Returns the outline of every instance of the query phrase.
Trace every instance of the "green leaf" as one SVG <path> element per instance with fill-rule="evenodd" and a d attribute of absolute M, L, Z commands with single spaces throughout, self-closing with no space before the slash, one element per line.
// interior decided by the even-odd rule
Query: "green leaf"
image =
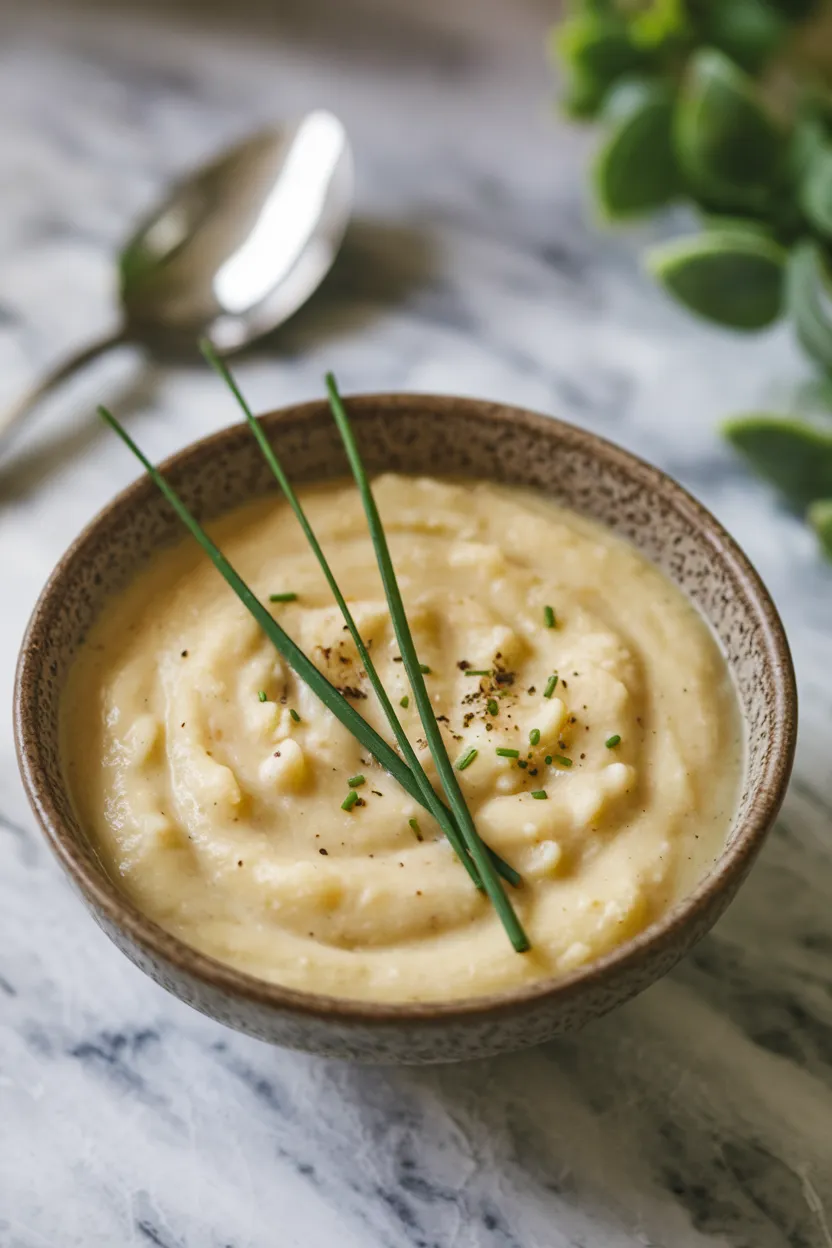
<path fill-rule="evenodd" d="M 642 69 L 649 61 L 643 50 L 634 45 L 625 23 L 621 19 L 585 14 L 569 18 L 553 31 L 553 48 L 557 57 L 573 69 L 608 87 L 621 76 Z"/>
<path fill-rule="evenodd" d="M 791 22 L 797 22 L 802 21 L 811 16 L 820 6 L 820 0 L 771 0 L 772 6 Z"/>
<path fill-rule="evenodd" d="M 713 213 L 706 210 L 701 213 L 700 218 L 703 228 L 709 231 L 719 233 L 737 233 L 744 234 L 750 232 L 755 233 L 764 238 L 773 239 L 772 227 L 768 222 L 750 217 L 725 215 L 718 213 Z"/>
<path fill-rule="evenodd" d="M 599 151 L 595 162 L 594 173 L 597 196 L 603 212 L 608 218 L 619 218 L 652 211 L 667 204 L 681 187 L 672 141 L 673 98 L 669 89 L 661 85 L 641 83 L 626 83 L 615 89 L 607 106 L 616 117 L 614 125 Z M 626 92 L 626 106 L 615 101 Z"/>
<path fill-rule="evenodd" d="M 822 499 L 813 503 L 808 510 L 807 519 L 817 535 L 823 552 L 827 558 L 832 559 L 832 499 Z"/>
<path fill-rule="evenodd" d="M 812 166 L 817 158 L 828 146 L 830 136 L 823 118 L 814 113 L 797 117 L 789 143 L 788 162 L 790 173 L 795 182 L 802 183 L 807 177 Z"/>
<path fill-rule="evenodd" d="M 713 196 L 730 196 L 736 206 L 741 203 L 757 206 L 768 198 L 784 172 L 786 149 L 785 136 L 762 106 L 752 80 L 721 52 L 705 48 L 697 51 L 691 59 L 677 106 L 674 138 L 679 164 L 692 182 L 694 191 Z"/>
<path fill-rule="evenodd" d="M 595 118 L 601 112 L 609 87 L 607 83 L 599 81 L 589 74 L 575 68 L 566 67 L 564 77 L 564 82 L 560 98 L 560 106 L 563 113 L 568 117 L 578 120 L 587 120 Z"/>
<path fill-rule="evenodd" d="M 704 40 L 723 52 L 742 69 L 750 73 L 757 73 L 777 50 L 787 31 L 787 20 L 765 0 L 716 0 L 704 16 L 701 33 Z"/>
<path fill-rule="evenodd" d="M 629 16 L 629 28 L 633 41 L 637 46 L 647 49 L 661 49 L 665 52 L 672 48 L 680 48 L 690 37 L 692 33 L 685 0 L 650 0 L 648 4 L 644 5 Z"/>
<path fill-rule="evenodd" d="M 828 238 L 832 238 L 832 145 L 819 145 L 813 153 L 809 153 L 800 193 L 800 203 L 807 219 L 821 234 Z"/>
<path fill-rule="evenodd" d="M 710 231 L 653 248 L 647 257 L 647 268 L 665 288 L 692 311 L 707 319 L 739 330 L 758 330 L 770 324 L 781 314 L 785 254 L 779 246 L 757 230 L 737 230 Z"/>
<path fill-rule="evenodd" d="M 615 16 L 617 12 L 616 0 L 566 0 L 566 7 L 571 15 L 584 15 L 589 14 L 601 16 Z"/>
<path fill-rule="evenodd" d="M 682 176 L 686 178 L 686 190 L 692 201 L 702 214 L 716 217 L 723 216 L 735 219 L 746 218 L 768 223 L 767 205 L 760 196 L 751 202 L 747 193 L 731 192 L 722 187 L 718 193 L 710 189 L 706 192 L 700 187 L 691 186 L 685 170 L 681 170 Z"/>
<path fill-rule="evenodd" d="M 560 106 L 565 114 L 577 119 L 594 118 L 599 112 L 611 87 L 620 76 L 643 64 L 645 59 L 642 52 L 634 48 L 622 19 L 614 14 L 609 15 L 584 12 L 573 16 L 551 31 L 550 50 L 553 59 L 559 62 L 563 78 Z"/>
<path fill-rule="evenodd" d="M 798 340 L 808 354 L 828 371 L 832 371 L 832 285 L 826 259 L 820 245 L 812 241 L 804 241 L 796 246 L 790 254 L 787 278 L 787 304 Z"/>
<path fill-rule="evenodd" d="M 802 510 L 818 499 L 832 496 L 832 434 L 798 419 L 754 413 L 731 419 L 723 424 L 723 432 L 727 439 L 745 458 L 757 473 L 780 490 L 792 504 Z"/>

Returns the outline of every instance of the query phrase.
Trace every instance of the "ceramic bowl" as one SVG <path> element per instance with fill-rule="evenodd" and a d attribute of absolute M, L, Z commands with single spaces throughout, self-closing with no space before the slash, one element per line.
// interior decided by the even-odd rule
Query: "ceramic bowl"
<path fill-rule="evenodd" d="M 663 975 L 708 931 L 735 895 L 777 814 L 790 775 L 796 732 L 796 692 L 789 650 L 777 612 L 751 564 L 713 517 L 675 482 L 650 465 L 590 433 L 550 418 L 503 405 L 452 397 L 372 394 L 348 401 L 354 426 L 369 469 L 477 478 L 530 487 L 607 526 L 651 558 L 694 601 L 717 635 L 737 685 L 748 738 L 741 800 L 725 851 L 709 875 L 670 913 L 614 952 L 556 981 L 546 981 L 488 997 L 433 1004 L 375 1004 L 324 997 L 265 983 L 192 949 L 145 917 L 106 873 L 74 812 L 62 770 L 58 742 L 59 707 L 70 662 L 99 612 L 158 547 L 184 538 L 179 523 L 146 476 L 135 482 L 98 515 L 63 556 L 36 605 L 19 657 L 14 709 L 17 750 L 27 794 L 44 834 L 96 921 L 130 959 L 175 996 L 222 1023 L 270 1042 L 324 1055 L 378 1062 L 423 1063 L 478 1057 L 536 1044 L 588 1022 L 635 995 Z M 167 476 L 201 518 L 213 517 L 276 487 L 249 431 L 241 424 L 191 445 L 163 465 Z M 347 471 L 339 439 L 324 402 L 311 402 L 264 416 L 269 436 L 298 483 L 340 476 Z"/>

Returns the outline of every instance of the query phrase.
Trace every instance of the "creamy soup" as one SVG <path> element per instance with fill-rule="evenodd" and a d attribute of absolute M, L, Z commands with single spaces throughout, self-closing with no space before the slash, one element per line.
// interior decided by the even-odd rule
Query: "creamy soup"
<path fill-rule="evenodd" d="M 522 874 L 523 885 L 508 892 L 532 942 L 529 953 L 515 953 L 489 901 L 475 887 L 436 824 L 297 679 L 193 541 L 162 551 L 102 615 L 75 662 L 64 701 L 63 751 L 76 808 L 114 879 L 144 913 L 197 949 L 265 980 L 330 995 L 384 1001 L 460 999 L 565 974 L 622 944 L 660 916 L 700 879 L 723 849 L 736 803 L 743 747 L 740 716 L 725 662 L 706 625 L 680 592 L 641 555 L 600 527 L 522 490 L 385 475 L 374 485 L 426 681 L 451 759 L 478 751 L 458 777 L 480 835 Z M 210 527 L 215 540 L 265 603 L 274 594 L 297 594 L 293 601 L 269 603 L 274 616 L 382 735 L 391 736 L 338 610 L 288 506 L 272 498 L 242 508 Z M 432 782 L 437 778 L 397 646 L 357 491 L 340 481 L 301 494 L 389 694 Z M 350 777 L 365 776 L 352 810 L 342 810 Z"/>

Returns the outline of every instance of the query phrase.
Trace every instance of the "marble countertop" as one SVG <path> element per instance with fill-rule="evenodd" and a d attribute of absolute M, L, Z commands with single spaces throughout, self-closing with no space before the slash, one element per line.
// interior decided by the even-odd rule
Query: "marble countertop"
<path fill-rule="evenodd" d="M 111 255 L 125 229 L 172 174 L 254 123 L 322 103 L 343 115 L 356 144 L 359 186 L 356 228 L 326 288 L 240 375 L 257 407 L 318 395 L 323 368 L 334 367 L 345 389 L 404 388 L 472 393 L 555 412 L 607 435 L 672 471 L 728 525 L 759 566 L 785 617 L 801 681 L 802 729 L 796 776 L 779 825 L 737 902 L 709 938 L 663 983 L 579 1035 L 522 1055 L 454 1068 L 410 1070 L 355 1068 L 271 1049 L 205 1020 L 157 988 L 117 952 L 86 916 L 37 833 L 17 776 L 8 714 L 0 730 L 0 1247 L 5 1248 L 273 1248 L 699 1248 L 832 1248 L 832 571 L 817 558 L 811 536 L 736 464 L 713 430 L 720 415 L 751 406 L 812 402 L 808 372 L 784 331 L 742 340 L 693 323 L 640 276 L 637 254 L 646 232 L 599 233 L 587 212 L 582 186 L 590 137 L 554 117 L 542 40 L 555 5 L 537 0 L 235 3 L 7 3 L 0 16 L 0 402 L 83 338 L 107 328 L 114 316 Z M 90 417 L 92 399 L 109 398 L 155 458 L 232 419 L 223 391 L 197 367 L 142 369 L 116 359 L 52 405 L 0 477 L 0 692 L 8 707 L 17 645 L 39 588 L 70 537 L 133 475 L 133 463 Z"/>

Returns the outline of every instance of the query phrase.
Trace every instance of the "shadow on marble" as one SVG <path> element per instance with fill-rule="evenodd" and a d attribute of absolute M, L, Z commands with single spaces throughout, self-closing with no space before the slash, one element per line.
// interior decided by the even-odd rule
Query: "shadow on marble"
<path fill-rule="evenodd" d="M 70 401 L 62 405 L 60 399 L 51 401 L 49 426 L 44 430 L 38 430 L 32 439 L 26 437 L 21 449 L 14 448 L 0 465 L 0 504 L 19 501 L 45 484 L 55 472 L 68 467 L 107 433 L 95 410 L 96 401 L 117 408 L 122 418 L 129 420 L 152 405 L 159 388 L 159 370 L 148 361 L 131 378 L 118 386 L 112 386 L 96 400 L 83 403 Z"/>
<path fill-rule="evenodd" d="M 373 323 L 408 303 L 419 291 L 436 283 L 440 266 L 429 231 L 415 224 L 358 218 L 351 224 L 336 262 L 322 287 L 292 319 L 239 356 L 241 360 L 285 359 L 320 347 L 344 333 L 370 329 Z M 128 419 L 155 405 L 167 370 L 201 363 L 195 344 L 193 352 L 156 356 L 155 361 L 147 358 L 128 384 L 99 395 L 84 406 L 70 401 L 62 405 L 60 396 L 50 402 L 50 418 L 46 431 L 38 430 L 33 441 L 27 437 L 20 451 L 13 450 L 0 467 L 0 503 L 20 499 L 42 485 L 57 468 L 65 466 L 91 447 L 103 433 L 94 408 L 98 401 L 118 409 L 120 416 Z"/>
<path fill-rule="evenodd" d="M 346 331 L 353 333 L 370 328 L 374 323 L 407 306 L 424 290 L 435 287 L 439 283 L 442 269 L 435 241 L 429 229 L 419 223 L 374 219 L 358 216 L 350 225 L 341 250 L 325 282 L 317 294 L 286 323 L 250 351 L 248 355 L 290 350 L 294 352 L 317 347 L 331 338 L 338 338 Z"/>

